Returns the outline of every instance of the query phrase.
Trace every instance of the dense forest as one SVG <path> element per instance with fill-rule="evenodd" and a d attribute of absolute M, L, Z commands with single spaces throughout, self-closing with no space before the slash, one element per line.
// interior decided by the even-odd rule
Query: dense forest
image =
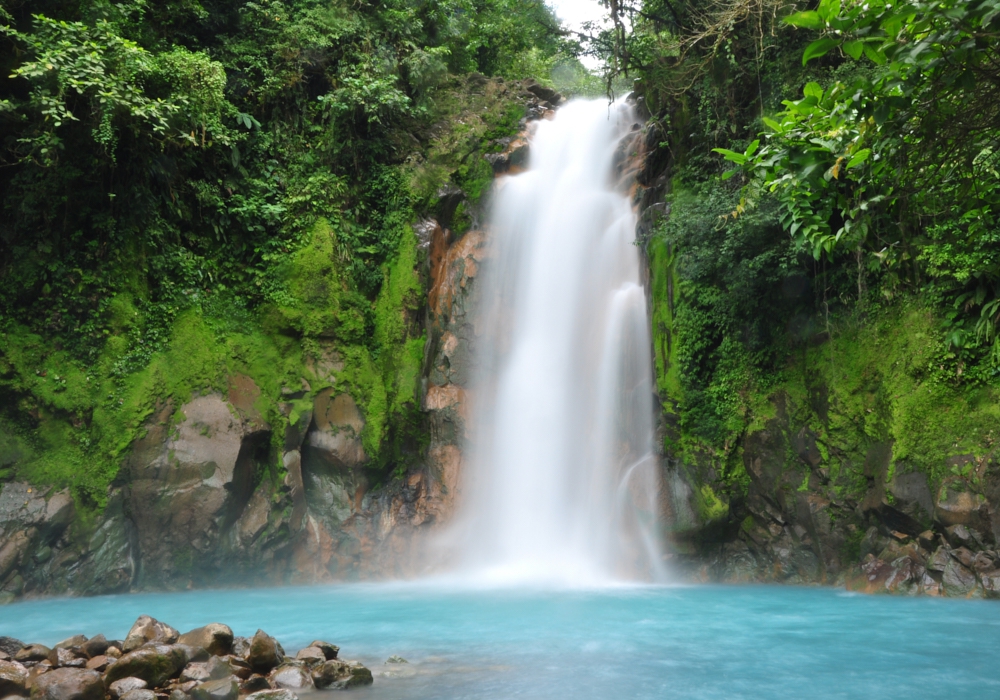
<path fill-rule="evenodd" d="M 37 482 L 73 484 L 79 494 L 99 504 L 123 454 L 157 401 L 215 385 L 228 365 L 255 366 L 273 395 L 317 337 L 335 336 L 349 359 L 345 381 L 371 408 L 364 442 L 371 456 L 379 455 L 389 417 L 405 427 L 423 347 L 419 329 L 410 334 L 389 318 L 399 306 L 421 304 L 411 229 L 419 213 L 434 212 L 449 181 L 478 201 L 493 172 L 475 147 L 519 130 L 524 106 L 495 100 L 484 107 L 468 94 L 467 75 L 516 80 L 562 68 L 569 80 L 586 79 L 574 58 L 579 47 L 564 36 L 549 9 L 537 0 L 348 3 L 312 1 L 246 3 L 46 2 L 5 0 L 2 6 L 2 222 L 0 226 L 0 374 L 2 387 L 0 466 Z M 441 133 L 439 126 L 474 108 L 489 122 Z"/>

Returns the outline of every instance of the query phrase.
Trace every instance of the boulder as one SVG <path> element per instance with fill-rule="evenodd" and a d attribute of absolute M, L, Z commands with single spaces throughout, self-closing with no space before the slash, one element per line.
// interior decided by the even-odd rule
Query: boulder
<path fill-rule="evenodd" d="M 949 596 L 958 597 L 968 597 L 977 587 L 977 581 L 974 573 L 954 557 L 947 563 L 942 576 L 942 582 L 945 593 Z"/>
<path fill-rule="evenodd" d="M 312 675 L 315 686 L 320 689 L 345 689 L 353 687 L 372 684 L 373 680 L 370 670 L 357 662 L 331 660 L 312 670 Z"/>
<path fill-rule="evenodd" d="M 157 696 L 154 691 L 147 689 L 134 689 L 121 696 L 120 700 L 157 700 Z"/>
<path fill-rule="evenodd" d="M 40 676 L 34 680 L 31 692 L 31 700 L 104 700 L 105 692 L 105 686 L 100 674 L 91 670 L 71 668 L 59 668 L 51 671 Z"/>
<path fill-rule="evenodd" d="M 982 540 L 984 536 L 992 538 L 992 529 L 988 503 L 986 498 L 980 494 L 968 490 L 968 485 L 963 481 L 951 479 L 942 484 L 937 497 L 935 507 L 935 518 L 946 527 L 954 525 L 963 525 L 970 529 L 975 530 Z"/>
<path fill-rule="evenodd" d="M 51 652 L 49 648 L 39 644 L 29 644 L 20 649 L 14 656 L 14 660 L 22 663 L 27 662 L 34 662 L 46 660 Z"/>
<path fill-rule="evenodd" d="M 245 658 L 253 671 L 264 673 L 268 673 L 282 662 L 284 654 L 279 651 L 279 646 L 273 637 L 258 629 L 255 635 L 251 638 Z"/>
<path fill-rule="evenodd" d="M 321 663 L 327 660 L 323 651 L 316 647 L 307 647 L 298 651 L 295 658 L 308 664 Z"/>
<path fill-rule="evenodd" d="M 329 660 L 337 659 L 339 651 L 339 646 L 326 642 L 318 640 L 315 640 L 309 644 L 309 647 L 317 648 L 323 651 L 325 658 Z"/>
<path fill-rule="evenodd" d="M 0 650 L 12 658 L 16 655 L 17 652 L 26 645 L 22 642 L 14 638 L 6 636 L 0 636 Z"/>
<path fill-rule="evenodd" d="M 980 577 L 986 598 L 1000 598 L 1000 569 L 987 572 L 980 573 Z"/>
<path fill-rule="evenodd" d="M 62 648 L 53 648 L 50 653 L 48 659 L 50 663 L 53 667 L 84 667 L 86 664 L 86 658 L 83 653 L 78 648 L 74 649 Z"/>
<path fill-rule="evenodd" d="M 266 678 L 259 674 L 252 674 L 240 684 L 240 693 L 244 695 L 255 693 L 262 690 L 266 690 L 271 688 L 270 684 Z"/>
<path fill-rule="evenodd" d="M 313 679 L 308 669 L 303 666 L 292 664 L 283 664 L 275 669 L 269 676 L 270 684 L 274 687 L 295 690 L 306 690 L 311 689 L 314 685 Z"/>
<path fill-rule="evenodd" d="M 0 661 L 0 697 L 5 698 L 9 696 L 18 696 L 27 695 L 27 680 L 28 676 L 27 671 L 21 664 L 10 661 Z"/>
<path fill-rule="evenodd" d="M 53 648 L 56 649 L 70 649 L 82 647 L 88 640 L 86 636 L 79 634 L 66 639 L 56 644 Z"/>
<path fill-rule="evenodd" d="M 137 677 L 126 677 L 109 684 L 108 688 L 108 692 L 112 700 L 117 700 L 132 690 L 143 689 L 148 687 L 147 682 Z"/>
<path fill-rule="evenodd" d="M 236 700 L 239 693 L 239 686 L 236 678 L 230 677 L 212 680 L 202 683 L 193 688 L 190 692 L 191 697 L 195 700 Z"/>
<path fill-rule="evenodd" d="M 227 625 L 216 623 L 211 624 L 189 631 L 178 638 L 178 643 L 204 648 L 214 656 L 221 656 L 229 654 L 232 650 L 234 637 L 232 630 Z"/>
<path fill-rule="evenodd" d="M 182 647 L 159 644 L 151 644 L 126 654 L 109 666 L 105 674 L 105 679 L 108 684 L 127 677 L 135 677 L 146 681 L 149 686 L 159 687 L 171 678 L 177 676 L 189 662 L 187 650 Z"/>
<path fill-rule="evenodd" d="M 179 634 L 177 630 L 146 615 L 141 615 L 133 625 L 125 639 L 122 649 L 126 654 L 137 649 L 147 643 L 153 642 L 163 644 L 172 644 L 178 640 Z"/>
<path fill-rule="evenodd" d="M 100 672 L 103 672 L 113 660 L 109 657 L 104 655 L 96 656 L 88 660 L 85 666 L 86 668 Z"/>
<path fill-rule="evenodd" d="M 92 658 L 105 655 L 109 647 L 109 643 L 103 634 L 99 634 L 80 645 L 81 650 L 86 654 L 88 658 Z"/>
<path fill-rule="evenodd" d="M 192 681 L 199 682 L 204 682 L 212 679 L 205 663 L 191 663 L 182 672 L 179 678 L 180 682 L 184 683 Z"/>
<path fill-rule="evenodd" d="M 245 697 L 245 700 L 298 700 L 298 696 L 286 689 L 271 689 L 255 692 Z"/>

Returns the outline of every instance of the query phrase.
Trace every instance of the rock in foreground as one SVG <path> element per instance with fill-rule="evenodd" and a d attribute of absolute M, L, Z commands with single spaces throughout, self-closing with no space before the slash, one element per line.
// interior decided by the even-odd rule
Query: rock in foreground
<path fill-rule="evenodd" d="M 251 638 L 235 637 L 229 627 L 215 623 L 181 634 L 175 629 L 148 616 L 139 617 L 124 641 L 108 640 L 102 634 L 90 639 L 78 634 L 50 648 L 5 638 L 0 667 L 0 698 L 29 696 L 35 700 L 233 700 L 247 697 L 256 700 L 297 700 L 296 692 L 311 692 L 315 689 L 343 690 L 373 683 L 371 671 L 358 662 L 337 659 L 340 647 L 317 639 L 294 657 L 286 655 L 280 643 L 261 629 Z"/>

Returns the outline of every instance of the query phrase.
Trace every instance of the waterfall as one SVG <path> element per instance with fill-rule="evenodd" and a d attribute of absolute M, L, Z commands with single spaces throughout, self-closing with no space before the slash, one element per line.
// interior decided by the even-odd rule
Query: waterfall
<path fill-rule="evenodd" d="M 488 581 L 590 584 L 615 580 L 660 578 L 661 561 L 656 531 L 657 463 L 654 451 L 653 389 L 646 298 L 641 282 L 639 252 L 634 243 L 636 219 L 627 197 L 613 187 L 612 176 L 614 148 L 635 122 L 629 106 L 598 101 L 571 101 L 550 120 L 540 121 L 531 139 L 529 169 L 497 183 L 489 229 L 491 252 L 483 274 L 475 353 L 479 369 L 470 424 L 472 435 L 459 515 L 453 535 L 459 536 L 460 565 L 465 572 Z"/>

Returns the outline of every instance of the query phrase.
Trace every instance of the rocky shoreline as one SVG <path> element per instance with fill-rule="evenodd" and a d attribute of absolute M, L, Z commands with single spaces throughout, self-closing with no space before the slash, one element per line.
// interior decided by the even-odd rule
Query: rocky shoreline
<path fill-rule="evenodd" d="M 0 636 L 0 698 L 30 697 L 34 700 L 187 700 L 292 700 L 315 691 L 344 690 L 373 684 L 372 672 L 359 662 L 339 659 L 339 646 L 318 640 L 289 657 L 277 640 L 259 629 L 253 637 L 238 637 L 224 624 L 214 623 L 183 633 L 144 614 L 135 623 L 124 640 L 107 640 L 104 635 L 71 637 L 51 647 Z M 395 656 L 389 661 L 406 663 Z"/>

